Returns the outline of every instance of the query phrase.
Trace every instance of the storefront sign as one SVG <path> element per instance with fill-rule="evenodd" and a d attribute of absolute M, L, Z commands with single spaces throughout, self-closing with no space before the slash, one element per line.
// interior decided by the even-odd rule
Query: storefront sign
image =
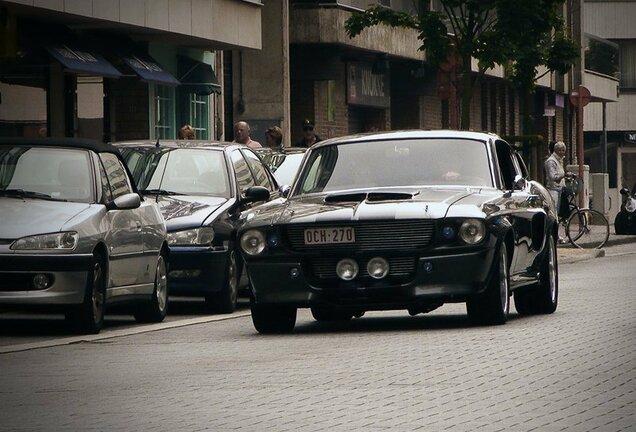
<path fill-rule="evenodd" d="M 380 107 L 386 108 L 390 106 L 390 84 L 389 73 L 377 74 L 372 73 L 372 65 L 364 63 L 348 64 L 347 75 L 347 104 Z"/>

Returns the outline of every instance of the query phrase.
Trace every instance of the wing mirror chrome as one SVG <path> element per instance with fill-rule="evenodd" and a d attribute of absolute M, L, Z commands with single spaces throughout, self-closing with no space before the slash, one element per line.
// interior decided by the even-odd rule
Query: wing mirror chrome
<path fill-rule="evenodd" d="M 270 196 L 270 191 L 266 188 L 262 186 L 252 186 L 245 191 L 244 196 L 241 200 L 241 203 L 248 203 L 261 201 L 265 201 L 269 200 Z"/>
<path fill-rule="evenodd" d="M 120 196 L 111 201 L 106 204 L 107 210 L 127 210 L 139 208 L 141 204 L 141 199 L 138 193 L 129 193 Z"/>
<path fill-rule="evenodd" d="M 514 188 L 518 190 L 522 190 L 526 188 L 527 184 L 527 183 L 526 179 L 521 176 L 522 175 L 517 174 L 514 179 Z"/>
<path fill-rule="evenodd" d="M 279 187 L 279 189 L 280 195 L 285 198 L 287 198 L 288 197 L 291 190 L 291 186 L 287 185 L 283 185 Z"/>

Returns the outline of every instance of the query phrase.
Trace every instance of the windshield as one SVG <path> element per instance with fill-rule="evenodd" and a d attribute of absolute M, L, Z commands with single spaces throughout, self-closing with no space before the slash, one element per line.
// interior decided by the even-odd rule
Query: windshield
<path fill-rule="evenodd" d="M 485 142 L 463 139 L 448 139 L 419 139 L 376 141 L 353 143 L 321 147 L 311 151 L 308 161 L 305 165 L 295 189 L 294 195 L 364 188 L 445 185 L 493 187 Z"/>
<path fill-rule="evenodd" d="M 164 190 L 166 194 L 201 195 L 211 195 L 225 197 L 230 197 L 230 189 L 224 153 L 220 150 L 208 150 L 189 148 L 180 148 L 169 151 L 156 152 L 152 151 L 145 154 L 135 163 L 136 166 L 133 175 L 138 184 L 141 191 L 145 190 L 159 192 Z"/>
<path fill-rule="evenodd" d="M 291 154 L 283 155 L 276 160 L 277 164 L 269 166 L 279 185 L 291 185 L 303 159 L 305 153 L 298 153 L 296 154 Z"/>
<path fill-rule="evenodd" d="M 2 145 L 0 149 L 0 193 L 4 196 L 14 196 L 47 199 L 63 201 L 94 202 L 94 188 L 90 165 L 90 156 L 88 150 L 47 147 L 37 147 Z"/>

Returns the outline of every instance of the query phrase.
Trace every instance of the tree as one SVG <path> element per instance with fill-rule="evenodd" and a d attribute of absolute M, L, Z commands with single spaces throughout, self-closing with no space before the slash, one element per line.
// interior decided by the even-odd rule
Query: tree
<path fill-rule="evenodd" d="M 558 14 L 558 8 L 565 0 L 441 0 L 443 12 L 428 10 L 428 0 L 419 0 L 414 14 L 388 9 L 380 5 L 375 5 L 363 12 L 354 12 L 345 24 L 348 37 L 355 37 L 368 27 L 380 24 L 396 27 L 409 28 L 418 32 L 418 38 L 422 43 L 419 49 L 426 52 L 426 58 L 433 65 L 440 66 L 451 58 L 457 58 L 460 67 L 461 121 L 460 128 L 466 129 L 470 128 L 470 107 L 476 85 L 487 70 L 498 64 L 505 66 L 510 72 L 510 79 L 521 87 L 525 87 L 528 93 L 533 92 L 537 69 L 541 65 L 546 65 L 549 71 L 563 71 L 570 67 L 576 57 L 576 48 L 563 31 L 563 23 Z M 471 68 L 472 59 L 476 59 L 478 66 L 477 74 L 473 74 Z"/>

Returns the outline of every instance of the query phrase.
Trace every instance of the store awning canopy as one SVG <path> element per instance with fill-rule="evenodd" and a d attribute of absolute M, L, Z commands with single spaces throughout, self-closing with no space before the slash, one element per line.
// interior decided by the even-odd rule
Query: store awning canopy
<path fill-rule="evenodd" d="M 53 41 L 45 41 L 42 45 L 47 52 L 57 61 L 63 66 L 65 71 L 78 74 L 93 75 L 114 78 L 118 78 L 123 75 L 116 68 L 97 52 L 91 48 L 85 47 L 78 43 L 73 41 Z"/>
<path fill-rule="evenodd" d="M 144 81 L 155 84 L 170 86 L 178 86 L 180 83 L 171 73 L 163 69 L 155 60 L 145 53 L 137 52 L 132 52 L 128 53 L 120 53 L 123 62 L 136 74 Z"/>
<path fill-rule="evenodd" d="M 202 95 L 209 95 L 213 93 L 221 94 L 221 88 L 216 75 L 211 65 L 183 56 L 178 56 L 178 64 L 179 80 L 185 91 L 191 93 Z"/>

